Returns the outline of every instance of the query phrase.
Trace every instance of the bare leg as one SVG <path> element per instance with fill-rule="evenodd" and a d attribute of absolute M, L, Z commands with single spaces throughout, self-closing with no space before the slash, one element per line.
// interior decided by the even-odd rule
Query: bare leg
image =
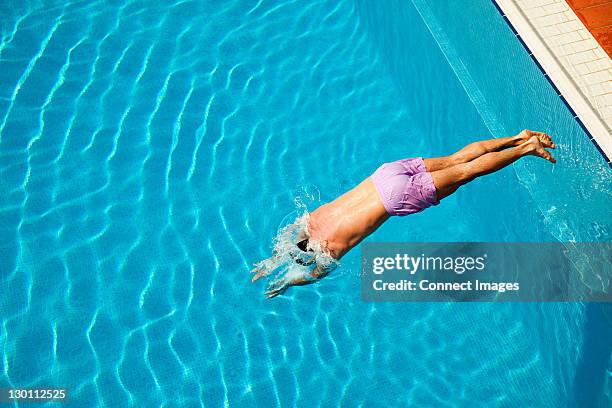
<path fill-rule="evenodd" d="M 432 172 L 432 177 L 436 187 L 438 200 L 446 197 L 453 193 L 462 185 L 467 183 L 480 176 L 492 173 L 512 163 L 522 157 L 529 155 L 539 156 L 554 163 L 557 162 L 547 150 L 537 136 L 531 136 L 527 141 L 512 149 L 495 152 L 487 153 L 473 160 L 444 169 Z"/>
<path fill-rule="evenodd" d="M 544 133 L 524 130 L 517 135 L 510 137 L 485 140 L 472 143 L 459 150 L 451 155 L 437 158 L 428 158 L 424 159 L 425 166 L 428 172 L 432 172 L 440 170 L 473 160 L 485 154 L 517 146 L 525 142 L 532 136 L 537 136 L 545 148 L 555 148 L 554 144 L 549 136 Z"/>

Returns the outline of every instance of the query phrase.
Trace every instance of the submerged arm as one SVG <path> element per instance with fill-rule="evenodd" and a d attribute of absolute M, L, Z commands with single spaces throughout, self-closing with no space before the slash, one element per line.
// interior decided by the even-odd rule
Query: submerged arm
<path fill-rule="evenodd" d="M 328 275 L 330 271 L 330 269 L 323 268 L 318 264 L 311 272 L 303 276 L 294 278 L 289 280 L 282 280 L 274 284 L 269 287 L 265 294 L 268 299 L 279 295 L 283 293 L 291 286 L 299 286 L 308 285 L 314 283 Z"/>

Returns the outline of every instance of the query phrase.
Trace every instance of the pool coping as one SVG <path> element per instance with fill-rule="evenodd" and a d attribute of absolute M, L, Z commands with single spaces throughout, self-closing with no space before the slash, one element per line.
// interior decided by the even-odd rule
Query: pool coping
<path fill-rule="evenodd" d="M 578 124 L 587 134 L 594 145 L 612 168 L 612 147 L 612 61 L 575 13 L 564 0 L 491 0 L 506 22 L 562 101 L 569 110 Z"/>

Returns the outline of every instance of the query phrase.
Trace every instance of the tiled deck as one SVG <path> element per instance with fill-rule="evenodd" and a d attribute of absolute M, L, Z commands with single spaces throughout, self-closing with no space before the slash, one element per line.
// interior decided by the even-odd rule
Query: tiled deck
<path fill-rule="evenodd" d="M 606 52 L 565 0 L 494 0 L 517 35 L 531 52 L 557 90 L 560 96 L 573 112 L 577 120 L 591 136 L 595 144 L 609 161 L 612 157 L 612 61 Z M 608 43 L 604 36 L 610 36 L 612 21 L 599 14 L 593 14 L 590 8 L 605 6 L 607 2 L 599 0 L 570 1 L 586 22 L 591 21 L 593 27 L 597 26 L 596 33 L 604 45 Z"/>

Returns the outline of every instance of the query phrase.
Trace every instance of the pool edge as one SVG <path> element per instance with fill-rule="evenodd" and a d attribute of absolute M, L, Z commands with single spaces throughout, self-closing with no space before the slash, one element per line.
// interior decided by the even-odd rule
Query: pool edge
<path fill-rule="evenodd" d="M 569 109 L 577 123 L 587 134 L 593 144 L 612 168 L 612 115 L 604 117 L 603 112 L 612 112 L 612 62 L 601 46 L 597 43 L 590 33 L 564 0 L 553 0 L 545 5 L 530 4 L 528 8 L 515 0 L 491 0 L 503 18 L 565 105 Z M 598 66 L 611 67 L 592 72 L 582 69 L 588 64 L 594 64 Z M 577 29 L 561 34 L 556 34 L 560 25 Z M 601 95 L 593 95 L 593 89 L 605 90 Z M 550 35 L 546 37 L 537 30 L 547 30 Z M 580 52 L 585 43 L 590 48 Z"/>

